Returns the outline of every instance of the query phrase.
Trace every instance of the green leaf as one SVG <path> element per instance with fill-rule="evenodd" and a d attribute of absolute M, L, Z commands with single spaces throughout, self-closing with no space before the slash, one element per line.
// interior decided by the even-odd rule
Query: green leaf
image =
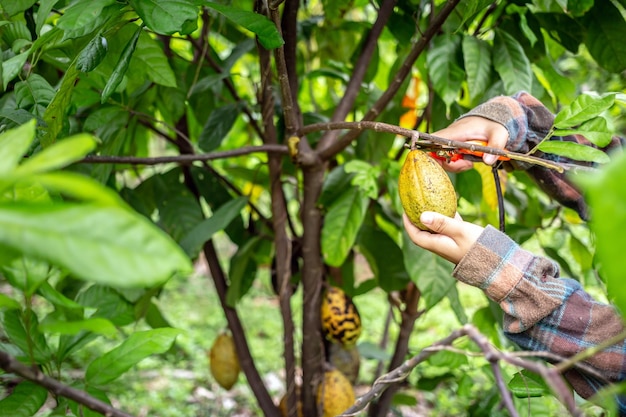
<path fill-rule="evenodd" d="M 197 225 L 180 241 L 180 245 L 190 257 L 195 257 L 198 253 L 205 242 L 211 239 L 213 235 L 227 227 L 236 217 L 241 215 L 241 211 L 246 205 L 249 200 L 245 197 L 241 197 L 232 200 L 224 204 L 217 209 L 210 218 L 206 219 Z"/>
<path fill-rule="evenodd" d="M 125 203 L 116 192 L 102 185 L 101 183 L 83 175 L 67 171 L 59 171 L 33 175 L 32 180 L 44 186 L 47 190 L 57 192 L 75 199 L 97 203 L 104 205 L 126 207 Z"/>
<path fill-rule="evenodd" d="M 25 176 L 57 169 L 62 168 L 85 157 L 91 151 L 96 147 L 97 142 L 96 138 L 91 135 L 82 133 L 62 140 L 48 147 L 25 160 L 15 171 L 15 175 L 21 176 Z"/>
<path fill-rule="evenodd" d="M 78 78 L 79 73 L 74 61 L 65 72 L 60 86 L 53 97 L 44 114 L 44 119 L 47 125 L 47 130 L 45 134 L 41 139 L 42 146 L 46 147 L 55 142 L 60 131 L 62 130 L 65 119 L 65 115 L 68 109 L 73 89 Z"/>
<path fill-rule="evenodd" d="M 626 179 L 626 171 L 624 167 L 626 163 L 626 152 L 618 155 L 608 164 L 593 174 L 580 174 L 573 177 L 582 187 L 590 207 L 591 217 L 590 227 L 596 237 L 596 253 L 601 275 L 606 283 L 609 296 L 622 313 L 626 312 L 626 293 L 623 289 L 623 235 L 621 231 L 626 230 Z"/>
<path fill-rule="evenodd" d="M 135 320 L 134 309 L 133 305 L 117 291 L 107 286 L 99 285 L 92 285 L 86 290 L 80 293 L 76 299 L 76 303 L 89 309 L 97 309 L 90 317 L 98 317 L 107 319 L 117 326 L 124 326 L 130 324 Z"/>
<path fill-rule="evenodd" d="M 507 94 L 513 94 L 522 91 L 531 91 L 533 75 L 530 63 L 520 43 L 508 33 L 501 30 L 497 30 L 494 42 L 493 57 L 494 68 L 502 80 Z"/>
<path fill-rule="evenodd" d="M 116 4 L 116 0 L 91 0 L 87 2 L 80 1 L 73 2 L 71 6 L 67 8 L 57 22 L 57 27 L 64 31 L 63 39 L 72 39 L 81 37 L 91 33 L 113 16 L 122 6 L 121 4 L 111 7 Z"/>
<path fill-rule="evenodd" d="M 20 303 L 12 298 L 4 294 L 0 293 L 0 310 L 20 309 L 21 307 Z"/>
<path fill-rule="evenodd" d="M 349 174 L 353 173 L 357 174 L 351 179 L 351 185 L 359 187 L 369 198 L 374 199 L 378 198 L 378 179 L 380 175 L 380 167 L 371 165 L 370 163 L 360 160 L 352 160 L 345 164 L 344 167 L 345 172 Z"/>
<path fill-rule="evenodd" d="M 437 93 L 448 107 L 458 99 L 461 89 L 462 83 L 465 77 L 465 73 L 459 66 L 456 61 L 456 56 L 458 52 L 460 37 L 451 35 L 443 35 L 435 38 L 433 42 L 433 47 L 428 51 L 427 60 L 428 72 Z"/>
<path fill-rule="evenodd" d="M 252 12 L 242 10 L 232 7 L 211 2 L 207 2 L 203 4 L 217 11 L 228 19 L 250 31 L 256 34 L 262 46 L 268 49 L 278 48 L 284 44 L 283 40 L 275 25 L 265 16 Z"/>
<path fill-rule="evenodd" d="M 205 152 L 211 152 L 219 147 L 233 126 L 239 115 L 238 106 L 235 102 L 213 110 L 205 124 L 199 138 L 198 146 Z"/>
<path fill-rule="evenodd" d="M 452 264 L 440 257 L 415 245 L 404 231 L 403 234 L 403 243 L 404 265 L 411 279 L 417 286 L 421 292 L 425 302 L 425 308 L 428 310 L 444 298 L 455 284 L 456 280 L 452 275 Z"/>
<path fill-rule="evenodd" d="M 86 381 L 91 385 L 100 386 L 111 382 L 119 377 L 139 362 L 149 356 L 166 352 L 171 346 L 181 331 L 171 328 L 161 328 L 152 330 L 136 332 L 126 339 L 122 344 L 96 359 L 87 366 L 85 377 Z"/>
<path fill-rule="evenodd" d="M 45 109 L 54 98 L 55 92 L 46 79 L 38 74 L 31 74 L 26 80 L 16 83 L 15 88 L 15 100 L 19 108 L 28 109 L 35 115 L 42 115 Z"/>
<path fill-rule="evenodd" d="M 482 95 L 488 87 L 489 83 L 492 63 L 491 58 L 491 52 L 489 44 L 485 41 L 473 36 L 464 36 L 462 42 L 462 46 L 465 69 L 467 75 L 468 89 L 472 100 Z"/>
<path fill-rule="evenodd" d="M 9 18 L 19 13 L 23 12 L 29 8 L 38 1 L 36 0 L 0 0 L 0 6 Z"/>
<path fill-rule="evenodd" d="M 324 258 L 327 264 L 333 266 L 341 266 L 355 242 L 357 235 L 365 216 L 369 200 L 359 188 L 348 188 L 329 209 L 325 217 L 321 235 L 321 245 Z"/>
<path fill-rule="evenodd" d="M 28 255 L 43 259 L 67 269 L 78 277 L 88 281 L 123 287 L 149 286 L 160 284 L 177 272 L 188 272 L 192 269 L 189 260 L 182 251 L 171 239 L 143 217 L 120 207 L 102 207 L 92 204 L 29 204 L 0 205 L 0 243 Z"/>
<path fill-rule="evenodd" d="M 165 35 L 170 35 L 178 32 L 182 35 L 188 35 L 197 29 L 198 9 L 192 1 L 184 0 L 129 0 L 130 4 L 148 27 L 157 33 Z"/>
<path fill-rule="evenodd" d="M 9 283 L 15 288 L 22 290 L 26 295 L 30 296 L 38 289 L 40 285 L 48 279 L 51 274 L 50 267 L 47 263 L 25 257 L 21 257 L 13 260 L 12 262 L 0 267 L 0 270 Z"/>
<path fill-rule="evenodd" d="M 101 99 L 101 103 L 105 103 L 108 99 L 115 91 L 121 82 L 128 69 L 132 56 L 136 48 L 138 40 L 142 31 L 142 26 L 138 26 L 130 40 L 125 46 L 115 67 L 102 92 Z"/>
<path fill-rule="evenodd" d="M 512 393 L 518 398 L 537 397 L 551 393 L 550 389 L 542 378 L 536 374 L 525 370 L 523 370 L 514 374 L 513 378 L 509 381 L 508 386 Z"/>
<path fill-rule="evenodd" d="M 130 66 L 130 71 L 134 71 L 145 74 L 146 78 L 157 84 L 167 87 L 177 87 L 176 77 L 161 46 L 147 33 L 142 32 L 139 38 L 135 52 L 134 52 Z"/>
<path fill-rule="evenodd" d="M 626 69 L 626 45 L 623 40 L 626 36 L 626 26 L 622 12 L 613 4 L 609 1 L 595 1 L 593 7 L 586 16 L 585 27 L 587 31 L 584 42 L 592 56 L 600 66 L 610 72 L 619 73 Z"/>
<path fill-rule="evenodd" d="M 9 395 L 0 401 L 0 416 L 5 417 L 30 417 L 36 415 L 44 404 L 48 396 L 48 391 L 39 385 L 29 381 L 23 381 L 16 386 Z"/>
<path fill-rule="evenodd" d="M 234 307 L 241 298 L 248 292 L 252 285 L 255 278 L 258 267 L 254 257 L 256 252 L 262 242 L 262 238 L 258 236 L 250 239 L 242 246 L 238 250 L 230 260 L 229 277 L 230 284 L 226 296 L 226 301 L 229 306 Z"/>
<path fill-rule="evenodd" d="M 553 134 L 555 136 L 562 136 L 578 134 L 582 135 L 591 142 L 600 147 L 606 146 L 611 142 L 613 135 L 612 130 L 608 128 L 606 120 L 602 117 L 598 116 L 581 124 L 579 127 L 572 129 L 564 129 L 562 130 L 556 129 Z"/>
<path fill-rule="evenodd" d="M 76 65 L 77 69 L 85 73 L 93 70 L 100 64 L 107 54 L 108 48 L 108 44 L 106 38 L 99 34 L 94 37 L 80 53 L 78 56 Z"/>
<path fill-rule="evenodd" d="M 554 126 L 559 129 L 568 129 L 581 124 L 598 116 L 609 108 L 613 106 L 615 99 L 615 93 L 608 93 L 601 96 L 594 96 L 587 94 L 582 94 L 575 99 L 573 103 L 563 108 L 555 117 Z"/>
<path fill-rule="evenodd" d="M 588 161 L 598 163 L 606 163 L 610 161 L 609 156 L 604 152 L 595 148 L 577 143 L 564 141 L 549 140 L 541 143 L 538 149 L 546 153 L 564 156 L 571 159 L 582 161 Z"/>
<path fill-rule="evenodd" d="M 39 287 L 37 291 L 40 295 L 55 306 L 58 307 L 69 310 L 82 310 L 82 306 L 74 301 L 66 297 L 65 295 L 58 291 L 51 285 L 47 281 L 42 283 Z"/>
<path fill-rule="evenodd" d="M 3 91 L 5 91 L 10 81 L 12 81 L 20 72 L 24 66 L 28 57 L 31 51 L 29 50 L 2 61 L 2 75 Z"/>
<path fill-rule="evenodd" d="M 38 319 L 35 313 L 29 309 L 23 311 L 19 310 L 7 310 L 3 312 L 2 319 L 2 323 L 5 334 L 12 343 L 19 348 L 28 356 L 29 360 L 33 360 L 38 364 L 44 364 L 49 360 L 51 354 L 44 335 L 38 331 Z M 30 355 L 32 351 L 32 359 Z"/>
<path fill-rule="evenodd" d="M 16 128 L 0 133 L 0 177 L 10 173 L 14 170 L 28 149 L 35 137 L 36 121 L 37 120 L 33 119 L 25 124 Z"/>
<path fill-rule="evenodd" d="M 39 3 L 39 7 L 37 11 L 36 22 L 36 33 L 41 36 L 41 30 L 45 23 L 47 18 L 49 17 L 49 14 L 55 5 L 59 0 L 40 0 Z"/>
<path fill-rule="evenodd" d="M 402 251 L 394 241 L 384 232 L 369 225 L 363 225 L 359 233 L 357 240 L 359 251 L 363 253 L 367 260 L 370 267 L 378 281 L 379 286 L 384 290 L 388 292 L 400 290 L 406 287 L 410 280 L 407 272 L 404 267 Z"/>
<path fill-rule="evenodd" d="M 345 190 L 349 188 L 354 174 L 347 174 L 345 170 L 344 165 L 340 165 L 332 170 L 326 177 L 323 185 L 321 194 L 318 200 L 318 205 L 326 208 L 331 206 L 336 200 L 340 198 Z M 395 181 L 397 184 L 397 179 Z"/>
<path fill-rule="evenodd" d="M 75 335 L 81 332 L 85 331 L 108 336 L 112 336 L 117 333 L 117 329 L 109 320 L 102 318 L 88 318 L 88 319 L 77 321 L 51 321 L 40 324 L 39 329 L 47 333 L 51 333 L 67 335 Z"/>

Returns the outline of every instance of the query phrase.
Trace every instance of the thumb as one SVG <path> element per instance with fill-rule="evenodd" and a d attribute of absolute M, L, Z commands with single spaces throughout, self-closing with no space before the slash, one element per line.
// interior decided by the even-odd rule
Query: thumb
<path fill-rule="evenodd" d="M 427 211 L 422 213 L 420 217 L 420 221 L 432 231 L 436 233 L 442 234 L 450 236 L 453 235 L 456 229 L 455 219 L 446 216 L 436 212 Z"/>

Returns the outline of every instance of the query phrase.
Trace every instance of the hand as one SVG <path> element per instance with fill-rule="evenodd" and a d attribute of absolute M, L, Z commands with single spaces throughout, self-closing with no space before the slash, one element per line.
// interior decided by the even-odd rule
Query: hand
<path fill-rule="evenodd" d="M 441 130 L 433 133 L 433 135 L 457 141 L 466 141 L 475 140 L 486 141 L 488 146 L 500 149 L 504 149 L 508 141 L 509 136 L 508 131 L 503 125 L 485 118 L 478 116 L 470 116 L 458 120 Z M 473 164 L 471 161 L 461 159 L 453 162 L 443 162 L 444 169 L 451 172 L 461 172 L 472 168 Z M 497 156 L 490 154 L 483 154 L 483 160 L 485 164 L 492 165 L 497 161 Z"/>
<path fill-rule="evenodd" d="M 456 264 L 461 260 L 470 249 L 482 233 L 485 228 L 468 222 L 463 221 L 458 213 L 454 219 L 435 212 L 424 212 L 420 217 L 420 221 L 425 225 L 431 229 L 434 233 L 422 230 L 413 225 L 405 214 L 403 214 L 404 226 L 410 238 L 415 244 L 436 254 Z"/>

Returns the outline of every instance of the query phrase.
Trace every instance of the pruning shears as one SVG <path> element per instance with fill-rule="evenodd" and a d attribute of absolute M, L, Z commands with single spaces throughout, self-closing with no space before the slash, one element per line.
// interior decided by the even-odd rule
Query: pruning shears
<path fill-rule="evenodd" d="M 476 150 L 455 148 L 438 147 L 438 148 L 427 153 L 436 160 L 452 162 L 463 159 L 475 161 L 481 160 L 485 152 Z M 465 142 L 467 144 L 473 144 L 481 146 L 487 146 L 487 142 L 485 141 L 474 140 Z M 497 160 L 506 161 L 510 160 L 510 158 L 505 156 L 498 156 Z"/>

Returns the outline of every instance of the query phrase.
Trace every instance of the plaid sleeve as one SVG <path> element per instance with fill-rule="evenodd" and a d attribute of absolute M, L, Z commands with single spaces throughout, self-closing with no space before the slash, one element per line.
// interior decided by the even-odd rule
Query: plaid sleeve
<path fill-rule="evenodd" d="M 459 263 L 453 273 L 456 278 L 463 282 L 483 289 L 489 298 L 498 303 L 504 311 L 504 333 L 523 349 L 533 351 L 548 351 L 564 357 L 570 357 L 623 331 L 624 326 L 620 316 L 612 306 L 597 302 L 588 295 L 577 281 L 560 278 L 558 266 L 546 258 L 536 256 L 523 249 L 507 236 L 489 225 L 472 248 Z M 586 360 L 586 364 L 594 368 L 610 382 L 626 380 L 626 343 L 622 341 Z M 563 374 L 582 397 L 588 398 L 603 386 L 603 382 L 574 369 Z M 620 413 L 626 413 L 626 401 L 619 400 Z"/>
<path fill-rule="evenodd" d="M 494 121 L 503 125 L 509 133 L 509 138 L 506 148 L 511 151 L 522 153 L 526 153 L 533 149 L 546 135 L 552 126 L 555 116 L 541 102 L 531 95 L 525 92 L 520 92 L 510 97 L 506 96 L 495 97 L 464 114 L 461 118 L 469 116 L 479 116 Z M 587 205 L 578 189 L 565 173 L 559 173 L 553 170 L 539 166 L 517 161 L 511 161 L 507 166 L 517 169 L 525 170 L 544 192 L 566 207 L 576 210 L 583 220 L 589 220 L 589 215 Z M 551 136 L 550 141 L 568 141 L 573 142 L 598 148 L 581 135 Z M 564 157 L 537 151 L 534 155 L 554 162 L 573 163 L 580 165 L 593 165 L 585 162 L 574 161 Z M 623 140 L 616 135 L 609 145 L 601 150 L 610 152 L 623 146 Z"/>

